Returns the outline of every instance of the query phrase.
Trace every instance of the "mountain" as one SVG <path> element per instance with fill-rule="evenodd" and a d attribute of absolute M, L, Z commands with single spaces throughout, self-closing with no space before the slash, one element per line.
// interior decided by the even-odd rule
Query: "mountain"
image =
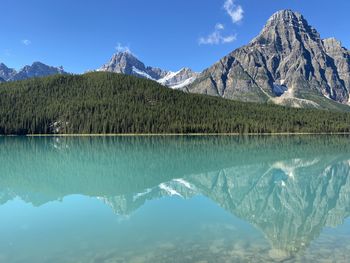
<path fill-rule="evenodd" d="M 162 78 L 158 80 L 159 83 L 163 85 L 168 86 L 174 89 L 179 89 L 189 85 L 194 82 L 198 75 L 198 73 L 192 71 L 191 69 L 187 68 L 182 68 L 182 69 L 176 72 L 169 72 Z"/>
<path fill-rule="evenodd" d="M 13 76 L 10 80 L 22 80 L 37 77 L 43 77 L 51 75 L 62 74 L 68 74 L 64 71 L 63 67 L 54 67 L 46 65 L 40 62 L 35 62 L 30 66 L 28 65 L 24 67 Z"/>
<path fill-rule="evenodd" d="M 0 134 L 29 134 L 68 133 L 72 134 L 169 133 L 261 133 L 296 132 L 350 132 L 350 113 L 336 112 L 312 109 L 296 109 L 274 105 L 238 102 L 215 97 L 196 94 L 187 94 L 181 91 L 168 89 L 154 81 L 137 77 L 120 74 L 101 72 L 95 72 L 82 75 L 59 75 L 43 78 L 37 78 L 21 81 L 0 83 Z"/>
<path fill-rule="evenodd" d="M 98 71 L 109 72 L 119 73 L 129 75 L 155 80 L 157 80 L 165 76 L 169 72 L 159 69 L 160 68 L 147 67 L 129 51 L 119 52 L 113 55 L 110 61 L 101 67 Z"/>
<path fill-rule="evenodd" d="M 2 63 L 0 63 L 0 78 L 4 80 L 5 81 L 9 80 L 17 73 L 16 70 L 9 68 L 4 64 Z"/>
<path fill-rule="evenodd" d="M 206 196 L 230 213 L 239 217 L 260 229 L 272 244 L 273 248 L 287 259 L 292 257 L 308 248 L 313 240 L 320 235 L 324 227 L 336 227 L 343 224 L 350 215 L 350 165 L 349 160 L 340 155 L 330 155 L 301 159 L 280 160 L 270 163 L 253 163 L 249 165 L 239 165 L 215 171 L 209 171 L 205 173 L 189 175 L 166 182 L 161 183 L 151 188 L 147 188 L 138 193 L 132 193 L 111 197 L 99 197 L 99 199 L 112 208 L 117 215 L 130 215 L 144 205 L 147 201 L 169 196 L 176 196 L 186 199 L 200 195 Z"/>
<path fill-rule="evenodd" d="M 287 258 L 302 254 L 320 234 L 325 227 L 335 227 L 342 224 L 350 215 L 350 151 L 349 136 L 305 136 L 261 136 L 239 137 L 233 136 L 205 137 L 201 136 L 177 137 L 140 137 L 78 138 L 65 137 L 59 138 L 46 137 L 39 140 L 32 138 L 1 138 L 1 148 L 6 154 L 0 155 L 0 204 L 5 204 L 17 197 L 38 207 L 54 200 L 63 200 L 65 196 L 76 194 L 95 197 L 109 205 L 118 214 L 129 215 L 141 208 L 147 201 L 169 196 L 187 198 L 200 195 L 205 196 L 230 213 L 257 227 L 271 243 L 272 248 L 281 252 Z M 300 260 L 300 262 L 308 262 L 311 260 Z M 259 260 L 264 262 L 272 260 Z"/>
<path fill-rule="evenodd" d="M 310 26 L 301 14 L 287 9 L 276 13 L 270 18 L 259 35 L 248 44 L 233 51 L 211 67 L 202 72 L 194 83 L 185 89 L 190 92 L 213 95 L 235 100 L 262 102 L 271 102 L 282 105 L 297 107 L 309 107 L 339 109 L 344 109 L 344 105 L 350 105 L 349 95 L 350 85 L 350 52 L 346 49 L 335 39 L 322 39 L 316 29 Z"/>
<path fill-rule="evenodd" d="M 34 62 L 31 66 L 28 65 L 17 71 L 14 69 L 8 68 L 5 64 L 1 63 L 0 66 L 0 79 L 2 79 L 5 81 L 12 81 L 23 80 L 36 77 L 43 77 L 51 75 L 60 74 L 68 74 L 68 73 L 64 71 L 63 67 L 54 67 L 46 65 L 40 62 Z"/>
<path fill-rule="evenodd" d="M 196 79 L 197 74 L 190 69 L 184 68 L 176 72 L 167 71 L 162 69 L 153 67 L 147 66 L 142 62 L 134 55 L 129 51 L 119 52 L 113 55 L 110 61 L 104 65 L 99 69 L 97 71 L 118 73 L 140 77 L 150 79 L 158 82 L 164 85 L 175 89 L 183 87 L 192 83 Z"/>

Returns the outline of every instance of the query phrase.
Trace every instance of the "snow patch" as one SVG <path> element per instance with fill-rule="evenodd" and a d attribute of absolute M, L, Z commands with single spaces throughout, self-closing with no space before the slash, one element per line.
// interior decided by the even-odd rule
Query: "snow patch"
<path fill-rule="evenodd" d="M 182 195 L 175 190 L 163 183 L 159 185 L 159 188 L 163 190 L 169 194 L 169 195 L 173 196 L 177 196 L 182 197 Z"/>
<path fill-rule="evenodd" d="M 187 79 L 181 83 L 180 83 L 176 85 L 170 86 L 172 89 L 179 89 L 191 84 L 192 83 L 196 80 L 196 77 L 192 77 L 188 79 Z"/>
<path fill-rule="evenodd" d="M 186 181 L 183 179 L 175 179 L 172 181 L 179 183 L 183 185 L 187 188 L 191 190 L 193 190 L 193 188 L 190 183 Z"/>
<path fill-rule="evenodd" d="M 179 78 L 181 78 L 181 75 L 180 75 L 184 70 L 185 72 L 186 68 L 183 68 L 178 71 L 174 72 L 169 72 L 166 76 L 156 81 L 159 83 L 165 86 L 167 86 L 173 89 L 179 89 L 191 84 L 192 83 L 195 81 L 196 77 L 197 76 L 195 76 L 185 79 L 180 80 L 176 82 L 176 79 L 175 79 L 179 74 L 180 76 Z"/>
<path fill-rule="evenodd" d="M 174 72 L 170 71 L 166 76 L 161 79 L 158 80 L 159 83 L 164 85 L 165 84 L 170 80 L 180 73 L 183 69 L 180 70 L 176 72 Z"/>
<path fill-rule="evenodd" d="M 133 65 L 132 70 L 133 72 L 139 75 L 151 80 L 156 80 L 150 76 L 150 75 L 145 72 L 138 69 L 134 66 Z"/>
<path fill-rule="evenodd" d="M 146 195 L 150 193 L 152 190 L 150 189 L 146 189 L 144 192 L 138 193 L 133 196 L 133 201 L 135 201 L 141 197 Z"/>

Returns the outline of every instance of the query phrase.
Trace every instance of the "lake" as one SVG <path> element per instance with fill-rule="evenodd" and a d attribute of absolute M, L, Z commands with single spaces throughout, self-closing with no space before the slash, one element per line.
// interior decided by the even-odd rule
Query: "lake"
<path fill-rule="evenodd" d="M 0 262 L 23 262 L 28 263 L 53 262 L 101 262 L 105 263 L 118 262 L 350 262 L 350 136 L 299 136 L 179 136 L 91 137 L 0 137 Z"/>

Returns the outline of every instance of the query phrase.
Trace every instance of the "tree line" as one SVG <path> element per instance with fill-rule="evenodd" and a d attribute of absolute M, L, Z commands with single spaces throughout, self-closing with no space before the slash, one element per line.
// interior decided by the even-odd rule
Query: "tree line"
<path fill-rule="evenodd" d="M 162 133 L 241 133 L 324 132 L 350 132 L 350 113 L 311 109 L 297 109 L 268 104 L 261 104 L 232 101 L 210 96 L 195 94 L 189 94 L 166 88 L 153 81 L 120 74 L 98 72 L 81 75 L 60 75 L 0 84 L 0 134 L 49 134 L 56 133 L 79 134 Z"/>

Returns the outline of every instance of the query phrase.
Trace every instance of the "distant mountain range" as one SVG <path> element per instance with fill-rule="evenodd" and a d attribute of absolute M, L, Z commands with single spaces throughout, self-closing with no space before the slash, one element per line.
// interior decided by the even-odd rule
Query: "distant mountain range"
<path fill-rule="evenodd" d="M 23 68 L 18 71 L 12 68 L 8 68 L 5 64 L 1 63 L 0 64 L 0 82 L 10 81 L 14 81 L 27 79 L 35 77 L 43 77 L 51 75 L 60 74 L 68 74 L 68 73 L 64 71 L 63 67 L 55 67 L 49 66 L 40 62 L 35 62 L 31 65 L 28 65 L 23 67 Z"/>
<path fill-rule="evenodd" d="M 147 67 L 129 52 L 115 54 L 109 63 L 105 64 L 100 70 L 120 73 L 142 77 L 155 80 L 162 84 L 189 92 L 218 96 L 229 99 L 253 102 L 270 102 L 281 105 L 296 107 L 307 107 L 337 109 L 344 109 L 342 105 L 350 105 L 350 51 L 343 47 L 340 42 L 333 38 L 322 39 L 316 29 L 310 26 L 301 14 L 288 10 L 282 10 L 272 15 L 259 35 L 247 45 L 235 50 L 210 67 L 199 74 L 185 68 L 177 72 L 168 72 L 158 68 Z"/>
<path fill-rule="evenodd" d="M 183 68 L 176 72 L 169 71 L 155 67 L 147 66 L 130 52 L 119 52 L 113 55 L 110 61 L 97 70 L 131 75 L 156 81 L 165 86 L 191 93 L 197 93 L 250 102 L 273 103 L 286 106 L 299 107 L 323 108 L 337 110 L 349 110 L 350 100 L 350 51 L 343 47 L 339 41 L 333 38 L 322 39 L 316 29 L 310 26 L 306 20 L 301 14 L 288 10 L 282 10 L 272 15 L 259 35 L 248 44 L 235 50 L 201 73 L 197 73 L 188 68 Z M 40 77 L 55 74 L 65 74 L 63 68 L 51 67 L 36 61 L 32 66 L 26 66 L 18 72 L 0 63 L 0 82 L 24 79 L 34 77 Z"/>
<path fill-rule="evenodd" d="M 190 69 L 188 68 L 183 68 L 176 72 L 169 71 L 154 67 L 147 66 L 133 55 L 131 52 L 127 51 L 125 52 L 119 52 L 113 55 L 110 61 L 97 70 L 98 71 L 111 72 L 125 74 L 153 80 L 158 82 L 163 85 L 167 86 L 171 88 L 176 89 L 182 88 L 192 83 L 196 78 L 198 74 Z"/>

